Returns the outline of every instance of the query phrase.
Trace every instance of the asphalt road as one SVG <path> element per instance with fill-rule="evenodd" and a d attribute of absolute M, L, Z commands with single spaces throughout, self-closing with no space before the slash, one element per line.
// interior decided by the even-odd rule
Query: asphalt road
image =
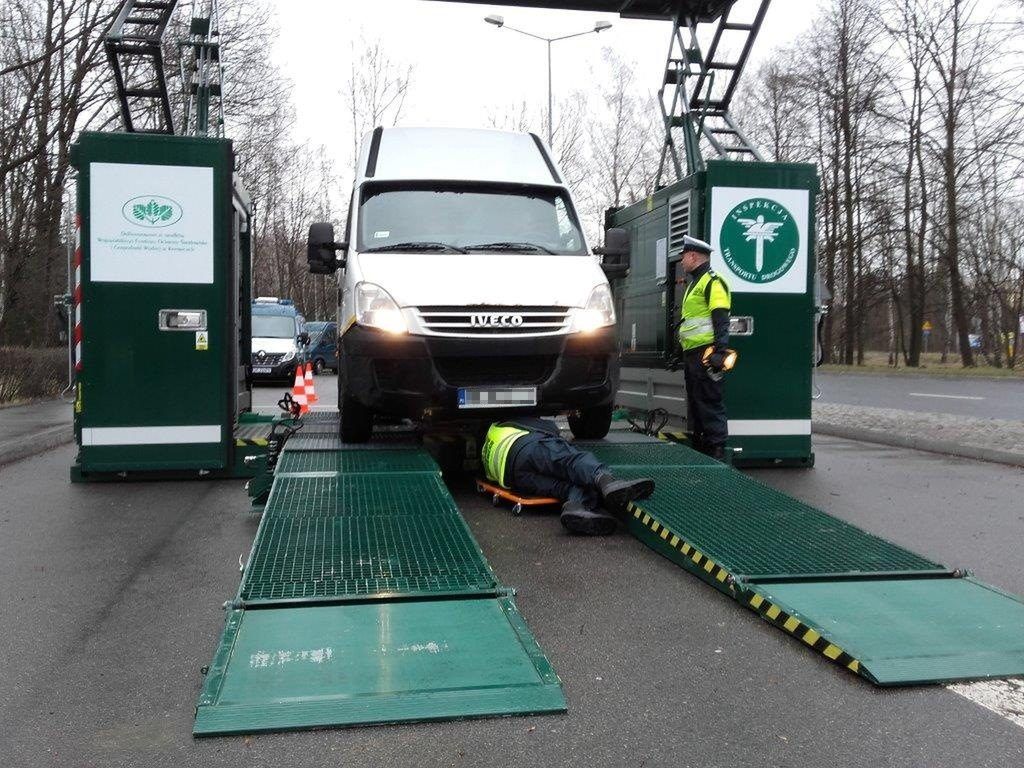
<path fill-rule="evenodd" d="M 505 766 L 524 765 L 609 766 L 904 766 L 996 768 L 1024 764 L 1024 729 L 939 686 L 882 691 L 835 667 L 623 533 L 603 540 L 568 538 L 554 516 L 510 516 L 474 494 L 465 479 L 454 484 L 455 497 L 502 583 L 518 587 L 518 605 L 565 685 L 569 714 L 193 740 L 192 708 L 223 625 L 221 603 L 237 589 L 239 557 L 248 552 L 258 521 L 248 514 L 241 481 L 71 485 L 66 480 L 74 449 L 69 445 L 0 469 L 0 765 L 20 766 L 174 766 Z M 1024 562 L 1020 557 L 1024 470 L 825 438 L 817 438 L 818 466 L 809 471 L 761 471 L 758 478 L 946 564 L 972 566 L 980 578 L 1024 595 Z"/>
<path fill-rule="evenodd" d="M 1024 380 L 1014 379 L 957 378 L 909 374 L 894 375 L 818 372 L 816 376 L 821 395 L 820 402 L 857 405 L 950 414 L 982 418 L 994 418 L 1024 421 Z"/>

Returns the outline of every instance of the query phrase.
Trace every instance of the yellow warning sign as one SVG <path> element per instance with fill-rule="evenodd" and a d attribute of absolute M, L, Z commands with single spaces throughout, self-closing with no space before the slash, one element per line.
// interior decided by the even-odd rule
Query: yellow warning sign
<path fill-rule="evenodd" d="M 197 331 L 195 335 L 195 349 L 198 351 L 207 351 L 209 346 L 208 331 Z"/>
<path fill-rule="evenodd" d="M 922 326 L 922 330 L 927 331 L 931 331 L 933 328 L 933 324 L 929 321 L 927 320 L 923 322 Z"/>

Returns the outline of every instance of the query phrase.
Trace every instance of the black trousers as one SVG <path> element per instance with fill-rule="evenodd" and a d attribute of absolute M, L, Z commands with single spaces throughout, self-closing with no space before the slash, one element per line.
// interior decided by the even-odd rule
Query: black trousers
<path fill-rule="evenodd" d="M 716 382 L 710 378 L 701 360 L 704 347 L 684 353 L 684 378 L 686 390 L 688 413 L 688 429 L 692 433 L 696 447 L 708 453 L 720 448 L 724 449 L 728 435 L 728 422 L 723 400 L 724 390 L 724 380 Z"/>
<path fill-rule="evenodd" d="M 587 509 L 596 509 L 600 502 L 600 496 L 596 482 L 597 474 L 608 470 L 592 453 L 579 449 L 562 438 L 534 433 L 520 439 L 525 441 L 515 454 L 511 466 L 511 478 L 507 480 L 511 488 L 527 495 L 552 497 L 567 501 L 582 503 Z"/>

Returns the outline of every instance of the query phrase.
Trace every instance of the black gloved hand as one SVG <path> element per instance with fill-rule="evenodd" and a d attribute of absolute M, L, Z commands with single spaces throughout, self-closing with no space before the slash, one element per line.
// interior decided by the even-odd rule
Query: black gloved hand
<path fill-rule="evenodd" d="M 715 372 L 720 372 L 723 370 L 726 353 L 723 351 L 718 351 L 716 350 L 708 357 L 707 364 L 710 369 Z"/>

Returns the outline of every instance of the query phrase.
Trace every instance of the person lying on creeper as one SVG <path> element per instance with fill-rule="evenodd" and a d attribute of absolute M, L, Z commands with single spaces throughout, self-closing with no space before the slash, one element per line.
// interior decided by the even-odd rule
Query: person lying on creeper
<path fill-rule="evenodd" d="M 616 479 L 607 466 L 601 463 L 594 454 L 577 447 L 562 438 L 554 421 L 535 418 L 523 418 L 495 423 L 490 426 L 482 443 L 481 460 L 487 479 L 503 487 L 525 495 L 556 498 L 563 501 L 560 522 L 570 533 L 586 535 L 610 535 L 616 528 L 618 518 L 624 517 L 630 502 L 648 497 L 654 492 L 654 481 L 648 478 L 629 480 Z"/>

